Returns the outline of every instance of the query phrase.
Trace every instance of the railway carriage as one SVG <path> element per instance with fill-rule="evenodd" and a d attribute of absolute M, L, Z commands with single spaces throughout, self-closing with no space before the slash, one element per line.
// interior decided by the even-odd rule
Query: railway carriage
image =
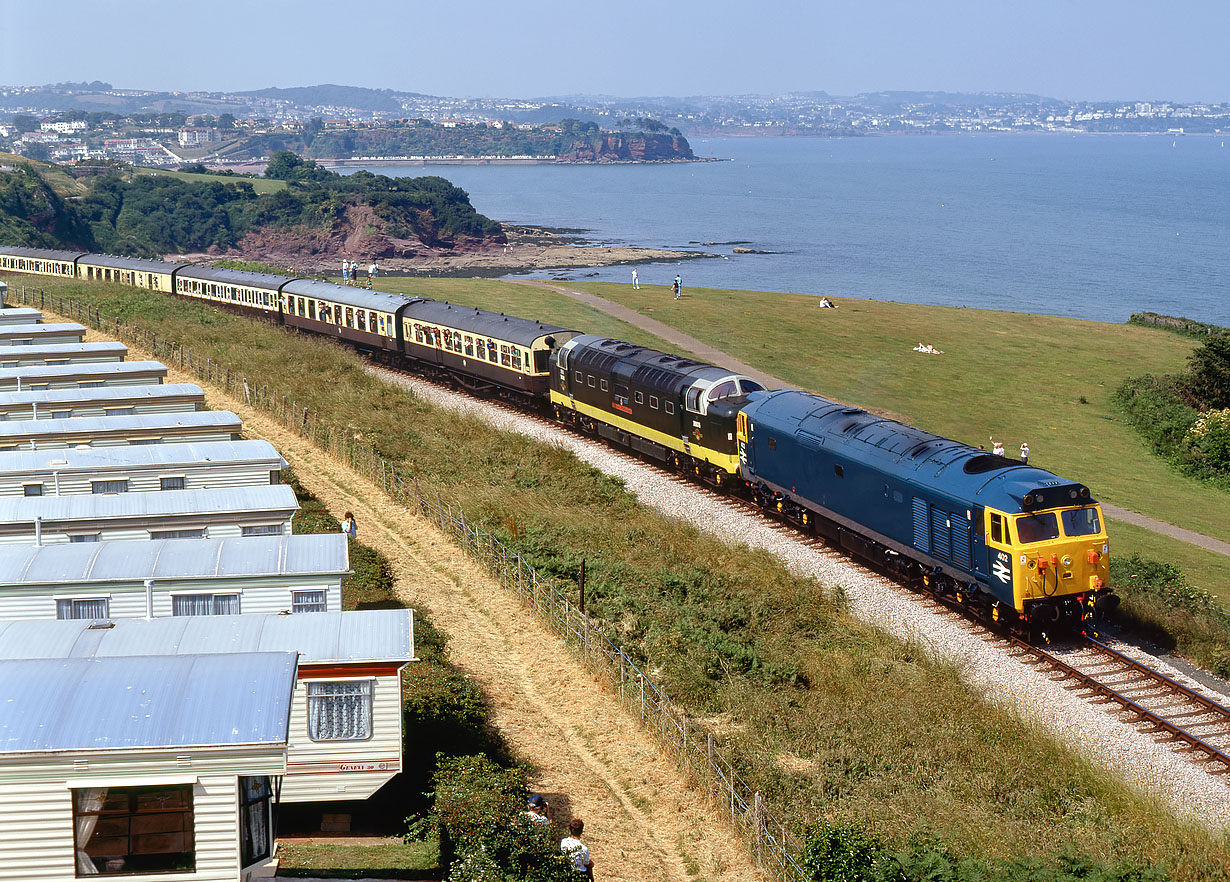
<path fill-rule="evenodd" d="M 404 356 L 431 367 L 435 373 L 445 375 L 476 391 L 499 388 L 537 399 L 545 398 L 549 386 L 551 353 L 577 335 L 576 331 L 544 323 L 432 300 L 416 300 L 406 306 L 402 316 L 402 335 Z"/>
<path fill-rule="evenodd" d="M 76 265 L 78 278 L 88 281 L 112 282 L 167 293 L 173 292 L 174 271 L 189 265 L 185 263 L 176 263 L 159 260 L 124 257 L 120 256 L 87 254 L 77 258 Z"/>
<path fill-rule="evenodd" d="M 289 326 L 351 342 L 367 350 L 384 352 L 392 356 L 400 351 L 399 329 L 401 325 L 400 316 L 406 307 L 418 300 L 400 295 L 356 288 L 325 281 L 296 279 L 290 280 L 281 288 L 283 321 Z"/>
<path fill-rule="evenodd" d="M 549 397 L 559 419 L 578 424 L 608 439 L 662 461 L 687 466 L 697 474 L 719 484 L 738 473 L 739 460 L 735 437 L 736 416 L 749 393 L 763 389 L 760 383 L 722 368 L 596 335 L 578 335 L 563 345 L 555 356 Z"/>
<path fill-rule="evenodd" d="M 280 292 L 283 285 L 289 281 L 287 277 L 270 274 L 211 267 L 186 265 L 174 271 L 174 292 L 180 295 L 222 304 L 241 313 L 277 319 L 281 309 Z"/>
<path fill-rule="evenodd" d="M 88 255 L 83 252 L 76 251 L 18 247 L 2 247 L 0 251 L 0 271 L 6 271 L 29 274 L 47 275 L 71 278 L 77 276 L 76 263 L 77 259 Z"/>
<path fill-rule="evenodd" d="M 807 524 L 862 557 L 882 563 L 959 600 L 992 620 L 1010 623 L 1020 618 L 1041 629 L 1061 620 L 1080 621 L 1097 601 L 1109 597 L 1107 541 L 1102 512 L 1086 487 L 1040 469 L 803 392 L 780 390 L 754 395 L 739 415 L 738 436 L 742 474 L 762 503 L 799 523 Z"/>

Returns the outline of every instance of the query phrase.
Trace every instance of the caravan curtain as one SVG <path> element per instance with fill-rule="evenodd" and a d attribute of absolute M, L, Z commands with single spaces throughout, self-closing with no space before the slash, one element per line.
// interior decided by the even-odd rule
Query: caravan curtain
<path fill-rule="evenodd" d="M 246 867 L 258 861 L 271 856 L 270 815 L 271 791 L 269 777 L 244 777 L 240 779 L 241 791 L 242 866 Z"/>
<path fill-rule="evenodd" d="M 74 818 L 74 826 L 76 849 L 76 868 L 78 876 L 100 874 L 93 861 L 87 854 L 85 849 L 98 823 L 98 813 L 104 804 L 107 792 L 104 788 L 74 790 L 75 807 Z"/>
<path fill-rule="evenodd" d="M 347 681 L 343 682 L 308 682 L 308 735 L 314 741 L 357 740 L 369 738 L 372 733 L 372 681 Z"/>

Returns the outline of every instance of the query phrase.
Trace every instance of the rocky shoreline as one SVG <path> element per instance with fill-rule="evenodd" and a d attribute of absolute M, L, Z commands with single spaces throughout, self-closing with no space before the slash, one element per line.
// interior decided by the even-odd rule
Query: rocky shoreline
<path fill-rule="evenodd" d="M 582 230 L 554 229 L 503 224 L 507 243 L 494 243 L 450 251 L 439 249 L 423 249 L 408 257 L 375 257 L 383 275 L 451 277 L 495 277 L 516 273 L 555 269 L 564 270 L 596 266 L 633 265 L 657 262 L 712 258 L 719 255 L 697 250 L 668 249 L 596 244 L 585 238 Z M 300 275 L 336 276 L 342 256 L 358 262 L 365 271 L 373 256 L 362 253 L 361 246 L 331 253 L 304 254 L 281 250 L 266 243 L 263 248 L 242 248 L 235 252 L 164 255 L 169 260 L 208 263 L 221 259 L 254 261 L 287 268 Z"/>

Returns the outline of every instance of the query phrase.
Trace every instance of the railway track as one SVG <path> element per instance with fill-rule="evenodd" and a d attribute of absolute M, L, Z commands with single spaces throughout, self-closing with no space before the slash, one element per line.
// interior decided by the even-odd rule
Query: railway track
<path fill-rule="evenodd" d="M 1049 650 L 992 629 L 949 600 L 904 586 L 909 597 L 929 606 L 988 643 L 996 646 L 1092 704 L 1107 706 L 1108 711 L 1141 732 L 1172 743 L 1205 771 L 1230 783 L 1230 709 L 1094 638 L 1074 636 Z M 809 546 L 825 549 L 888 579 L 892 576 L 829 546 L 822 538 L 807 534 L 788 521 L 773 516 L 749 499 L 727 492 L 612 445 L 595 436 L 507 402 L 476 396 L 470 396 L 518 417 L 529 419 L 584 441 L 602 444 L 605 450 L 631 462 L 653 466 L 670 481 L 747 514 L 753 514 L 774 531 L 789 535 Z M 458 391 L 447 384 L 427 379 L 410 371 L 382 366 L 386 370 L 402 374 L 443 391 Z"/>

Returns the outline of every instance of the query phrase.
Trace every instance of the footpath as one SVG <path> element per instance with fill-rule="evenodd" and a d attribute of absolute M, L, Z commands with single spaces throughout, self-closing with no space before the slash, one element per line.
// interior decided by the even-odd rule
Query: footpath
<path fill-rule="evenodd" d="M 752 367 L 713 347 L 679 330 L 627 307 L 575 289 L 536 280 L 508 280 L 514 283 L 548 289 L 584 303 L 604 313 L 648 332 L 704 360 L 750 377 L 770 388 L 794 388 L 793 384 Z M 1211 552 L 1230 556 L 1230 542 L 1225 541 L 1167 523 L 1111 504 L 1102 503 L 1103 512 L 1108 517 L 1143 528 L 1155 533 L 1179 540 Z"/>

